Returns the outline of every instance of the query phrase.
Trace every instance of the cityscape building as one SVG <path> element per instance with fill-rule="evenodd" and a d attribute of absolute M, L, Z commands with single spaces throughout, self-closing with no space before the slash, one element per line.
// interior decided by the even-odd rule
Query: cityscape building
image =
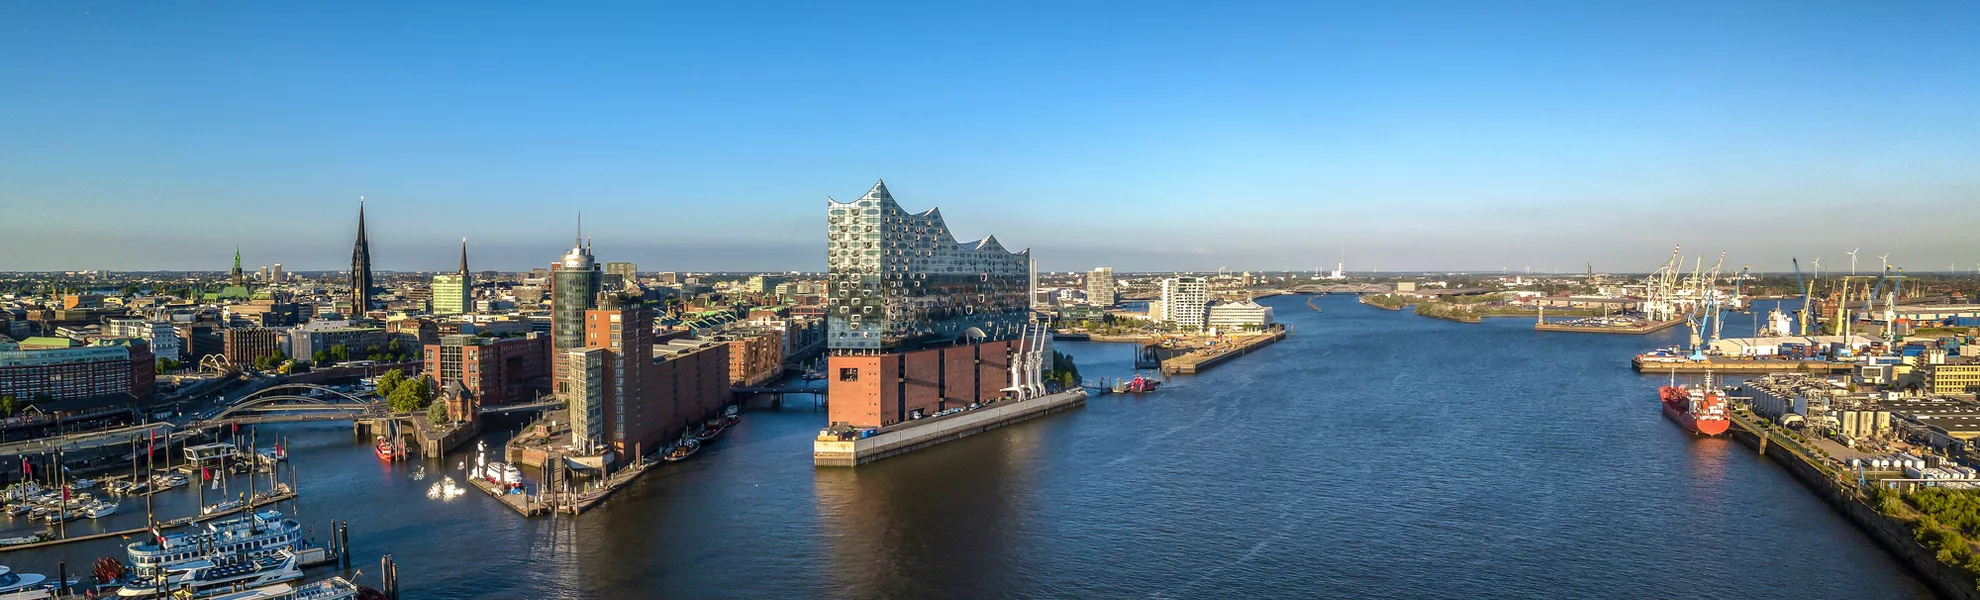
<path fill-rule="evenodd" d="M 349 294 L 351 306 L 350 318 L 362 318 L 365 312 L 371 309 L 373 302 L 373 292 L 375 285 L 371 271 L 371 264 L 365 226 L 364 203 L 361 199 L 356 239 L 354 246 L 350 276 L 350 287 Z"/>
<path fill-rule="evenodd" d="M 1085 285 L 1088 303 L 1097 306 L 1105 307 L 1112 306 L 1116 302 L 1114 273 L 1112 268 L 1103 266 L 1091 270 L 1086 276 Z"/>
<path fill-rule="evenodd" d="M 443 316 L 457 315 L 475 312 L 475 307 L 472 296 L 473 280 L 468 268 L 467 253 L 467 240 L 463 237 L 459 269 L 456 273 L 435 275 L 431 286 L 433 314 Z"/>
<path fill-rule="evenodd" d="M 571 391 L 568 360 L 572 355 L 571 350 L 585 347 L 585 312 L 596 307 L 597 297 L 602 284 L 602 274 L 589 246 L 580 235 L 574 246 L 552 269 L 551 327 L 552 331 L 552 375 L 557 387 L 555 393 L 561 398 L 569 399 L 566 395 Z"/>
<path fill-rule="evenodd" d="M 1181 330 L 1202 330 L 1206 324 L 1209 299 L 1209 284 L 1204 278 L 1193 276 L 1168 277 L 1161 281 L 1158 302 L 1161 309 L 1159 317 L 1151 311 L 1151 318 L 1171 324 Z"/>
<path fill-rule="evenodd" d="M 828 198 L 828 373 L 830 421 L 860 427 L 888 425 L 950 408 L 1000 398 L 1009 385 L 1011 345 L 1028 323 L 1029 251 L 1009 252 L 992 236 L 968 243 L 957 243 L 937 209 L 911 214 L 898 205 L 883 182 L 878 182 L 858 200 L 842 203 Z"/>
<path fill-rule="evenodd" d="M 1207 327 L 1222 332 L 1236 331 L 1250 329 L 1264 329 L 1274 323 L 1274 310 L 1250 300 L 1237 302 L 1219 303 L 1208 308 Z"/>
<path fill-rule="evenodd" d="M 434 380 L 435 389 L 446 389 L 456 384 L 472 406 L 496 406 L 531 401 L 537 392 L 549 390 L 550 339 L 548 335 L 536 334 L 513 338 L 488 338 L 471 335 L 441 335 L 437 342 L 424 345 L 425 374 Z"/>
<path fill-rule="evenodd" d="M 255 327 L 251 328 L 234 328 L 223 330 L 223 356 L 231 363 L 237 365 L 252 365 L 257 359 L 277 353 L 281 348 L 281 331 L 274 329 Z"/>
<path fill-rule="evenodd" d="M 138 338 L 146 341 L 156 359 L 183 360 L 184 354 L 182 344 L 177 332 L 171 323 L 132 317 L 108 318 L 104 323 L 103 333 L 108 337 L 127 338 Z"/>
<path fill-rule="evenodd" d="M 57 400 L 71 400 L 124 394 L 141 401 L 151 400 L 155 390 L 154 359 L 148 347 L 141 339 L 103 340 L 88 346 L 68 346 L 35 349 L 29 344 L 0 341 L 0 395 L 23 399 L 47 398 Z"/>

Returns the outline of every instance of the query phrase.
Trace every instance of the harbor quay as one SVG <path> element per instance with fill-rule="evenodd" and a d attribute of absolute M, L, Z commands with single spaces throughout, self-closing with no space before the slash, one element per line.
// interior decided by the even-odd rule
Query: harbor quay
<path fill-rule="evenodd" d="M 879 429 L 869 436 L 846 440 L 824 435 L 814 442 L 814 465 L 822 467 L 852 467 L 970 436 L 1004 426 L 1084 406 L 1088 395 L 1082 388 L 1074 389 L 1027 400 L 1000 401 L 975 410 L 909 422 Z"/>

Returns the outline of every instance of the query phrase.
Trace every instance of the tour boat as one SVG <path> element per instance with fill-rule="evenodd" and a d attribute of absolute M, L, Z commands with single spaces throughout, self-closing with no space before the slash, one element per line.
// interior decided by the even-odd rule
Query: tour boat
<path fill-rule="evenodd" d="M 340 576 L 325 580 L 306 584 L 296 585 L 281 583 L 246 591 L 211 596 L 208 600 L 352 600 L 364 597 L 364 592 L 368 590 L 375 595 L 377 591 L 360 587 Z"/>
<path fill-rule="evenodd" d="M 304 575 L 297 556 L 292 552 L 284 550 L 270 556 L 233 558 L 220 560 L 202 559 L 169 565 L 158 574 L 143 581 L 131 582 L 118 591 L 119 598 L 181 598 L 186 597 L 199 598 L 215 596 L 239 590 L 255 588 L 302 579 Z"/>
<path fill-rule="evenodd" d="M 168 534 L 154 533 L 149 539 L 129 544 L 127 550 L 131 562 L 139 576 L 150 576 L 165 566 L 196 559 L 213 558 L 227 559 L 237 557 L 251 558 L 271 556 L 283 550 L 305 554 L 321 552 L 321 548 L 306 546 L 301 534 L 302 527 L 296 520 L 284 518 L 279 511 L 265 510 L 246 516 L 224 519 L 204 524 L 199 530 Z"/>

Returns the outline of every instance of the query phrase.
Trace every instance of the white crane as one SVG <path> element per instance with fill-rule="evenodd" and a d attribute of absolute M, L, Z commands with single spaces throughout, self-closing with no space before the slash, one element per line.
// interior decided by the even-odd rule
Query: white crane
<path fill-rule="evenodd" d="M 1860 246 L 1859 246 L 1851 251 L 1846 252 L 1850 257 L 1850 275 L 1853 276 L 1857 274 L 1855 272 L 1857 255 L 1860 250 Z"/>

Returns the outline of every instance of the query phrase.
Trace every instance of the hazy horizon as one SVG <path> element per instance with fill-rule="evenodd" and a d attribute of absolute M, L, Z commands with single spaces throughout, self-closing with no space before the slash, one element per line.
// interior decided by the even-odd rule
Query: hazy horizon
<path fill-rule="evenodd" d="M 440 5 L 4 4 L 0 15 L 0 81 L 0 271 L 227 269 L 238 241 L 246 268 L 281 262 L 290 270 L 340 270 L 348 264 L 359 196 L 367 197 L 372 261 L 378 270 L 450 271 L 467 236 L 474 269 L 517 271 L 549 264 L 569 247 L 580 209 L 600 260 L 635 262 L 643 271 L 822 271 L 826 197 L 855 198 L 881 177 L 907 210 L 939 208 L 957 234 L 1032 249 L 1043 271 L 1330 270 L 1345 247 L 1348 270 L 1425 271 L 1646 272 L 1681 242 L 1688 257 L 1727 252 L 1727 265 L 1786 273 L 1790 256 L 1842 270 L 1859 245 L 1858 272 L 1877 269 L 1880 254 L 1914 272 L 1980 268 L 1972 226 L 1980 216 L 1980 58 L 1980 3 L 1424 3 L 1367 5 L 1323 3 L 952 6 L 923 4 L 608 6 L 577 13 L 545 7 L 462 8 Z"/>

